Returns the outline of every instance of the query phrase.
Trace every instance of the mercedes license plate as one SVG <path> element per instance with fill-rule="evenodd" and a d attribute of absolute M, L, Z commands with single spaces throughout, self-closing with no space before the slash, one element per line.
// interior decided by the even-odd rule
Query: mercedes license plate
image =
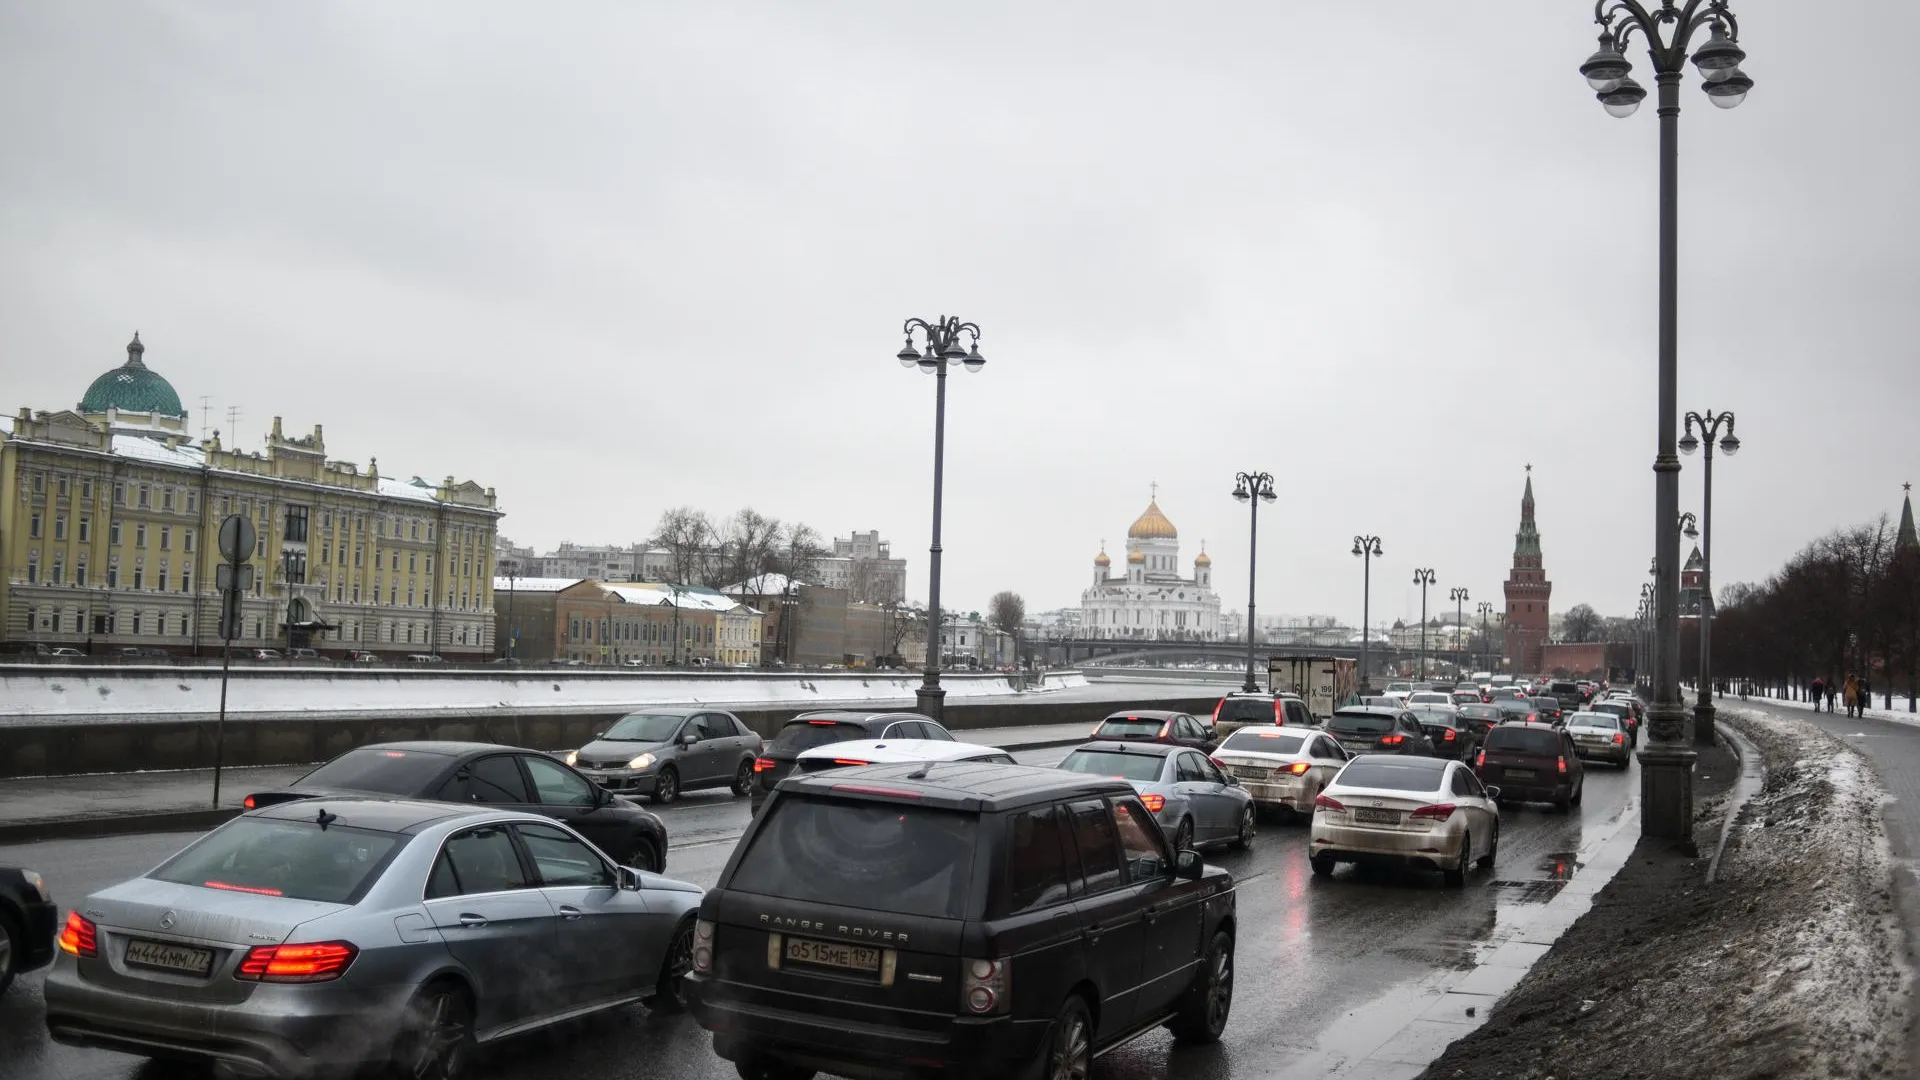
<path fill-rule="evenodd" d="M 1400 815 L 1397 811 L 1365 808 L 1357 808 L 1354 813 L 1356 822 L 1371 824 L 1398 824 L 1400 820 Z"/>
<path fill-rule="evenodd" d="M 211 950 L 160 942 L 141 940 L 129 940 L 124 956 L 126 964 L 181 972 L 204 976 L 210 973 L 214 956 Z"/>
<path fill-rule="evenodd" d="M 784 956 L 786 960 L 812 965 L 850 971 L 876 973 L 880 971 L 882 949 L 874 947 L 790 937 L 785 943 Z"/>

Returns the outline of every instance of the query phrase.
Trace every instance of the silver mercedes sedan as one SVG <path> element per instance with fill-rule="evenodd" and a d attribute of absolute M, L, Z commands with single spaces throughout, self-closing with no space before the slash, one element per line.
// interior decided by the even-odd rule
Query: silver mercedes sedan
<path fill-rule="evenodd" d="M 237 817 L 141 877 L 93 894 L 71 911 L 57 939 L 59 954 L 45 987 L 47 1025 L 55 1041 L 155 1057 L 208 1061 L 227 1077 L 305 1077 L 352 1073 L 366 1066 L 390 1066 L 421 1080 L 453 1080 L 464 1072 L 478 1044 L 635 1001 L 677 1010 L 702 888 L 617 865 L 571 829 L 546 817 L 442 803 L 356 798 L 321 798 L 274 805 Z"/>

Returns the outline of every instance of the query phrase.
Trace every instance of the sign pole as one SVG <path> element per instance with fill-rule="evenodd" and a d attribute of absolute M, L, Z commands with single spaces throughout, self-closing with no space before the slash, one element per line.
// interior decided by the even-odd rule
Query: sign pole
<path fill-rule="evenodd" d="M 224 750 L 224 725 L 226 713 L 229 675 L 230 671 L 232 639 L 230 626 L 222 628 L 228 633 L 223 633 L 223 654 L 221 687 L 216 731 L 212 802 L 214 808 L 219 808 Z"/>
<path fill-rule="evenodd" d="M 218 567 L 217 584 L 222 594 L 220 635 L 223 642 L 223 654 L 220 699 L 216 725 L 212 804 L 217 809 L 220 804 L 221 783 L 224 760 L 224 726 L 226 716 L 232 641 L 240 635 L 244 610 L 243 603 L 244 593 L 252 584 L 252 566 L 246 565 L 255 548 L 257 537 L 251 519 L 241 515 L 231 515 L 223 520 L 219 532 L 219 549 L 226 563 Z"/>

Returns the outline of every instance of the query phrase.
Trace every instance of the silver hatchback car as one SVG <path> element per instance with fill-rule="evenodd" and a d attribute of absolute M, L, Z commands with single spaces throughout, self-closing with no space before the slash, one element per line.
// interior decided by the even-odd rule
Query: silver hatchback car
<path fill-rule="evenodd" d="M 324 797 L 276 805 L 246 814 L 214 830 L 140 878 L 90 895 L 70 913 L 58 938 L 59 955 L 45 985 L 46 1023 L 56 1042 L 211 1063 L 229 1077 L 306 1077 L 392 1064 L 413 1077 L 455 1080 L 478 1044 L 633 1001 L 677 1009 L 702 888 L 616 865 L 576 833 L 547 817 L 439 803 Z"/>

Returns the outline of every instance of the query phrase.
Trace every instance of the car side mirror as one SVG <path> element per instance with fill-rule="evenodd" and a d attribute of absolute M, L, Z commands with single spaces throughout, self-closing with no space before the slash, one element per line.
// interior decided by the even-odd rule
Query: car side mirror
<path fill-rule="evenodd" d="M 1487 799 L 1492 800 L 1499 800 L 1501 793 L 1501 788 L 1497 786 L 1487 786 L 1485 789 Z"/>
<path fill-rule="evenodd" d="M 641 879 L 638 871 L 629 867 L 621 866 L 616 868 L 617 887 L 624 891 L 640 891 L 642 887 Z"/>
<path fill-rule="evenodd" d="M 689 732 L 690 733 L 683 733 L 680 738 L 680 743 L 685 746 L 691 746 L 699 742 L 700 738 L 697 734 Z"/>
<path fill-rule="evenodd" d="M 599 731 L 594 733 L 593 739 L 598 740 L 604 739 L 608 736 L 608 731 Z"/>
<path fill-rule="evenodd" d="M 1204 869 L 1204 859 L 1198 851 L 1187 849 L 1177 853 L 1174 860 L 1173 872 L 1176 878 L 1187 880 L 1197 880 L 1202 877 Z"/>

